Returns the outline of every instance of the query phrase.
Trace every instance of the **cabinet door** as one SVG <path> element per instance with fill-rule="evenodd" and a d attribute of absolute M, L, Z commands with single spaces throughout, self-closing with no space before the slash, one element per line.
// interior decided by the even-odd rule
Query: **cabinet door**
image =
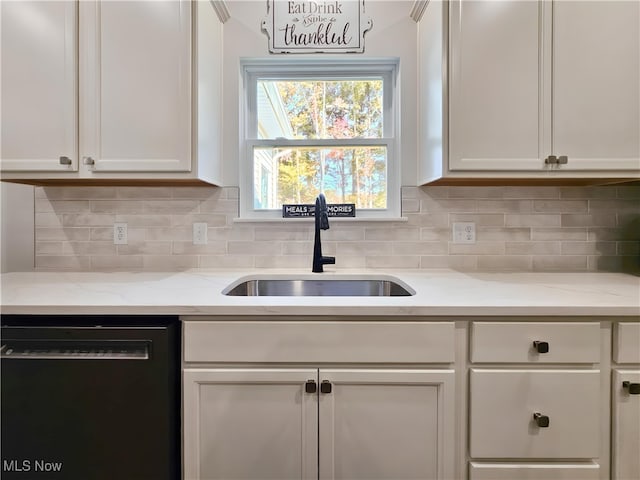
<path fill-rule="evenodd" d="M 191 3 L 187 0 L 170 1 L 80 2 L 80 73 L 81 155 L 93 159 L 92 172 L 115 171 L 138 172 L 189 171 L 191 167 Z"/>
<path fill-rule="evenodd" d="M 1 108 L 1 167 L 3 171 L 74 171 L 78 169 L 77 135 L 77 3 L 69 1 L 8 1 L 0 3 L 1 31 L 1 69 L 2 73 Z"/>
<path fill-rule="evenodd" d="M 534 1 L 451 1 L 450 36 L 450 95 L 449 170 L 541 170 L 543 166 L 542 154 L 543 96 L 543 75 L 541 55 L 544 16 L 550 10 L 547 3 Z"/>
<path fill-rule="evenodd" d="M 184 479 L 189 480 L 241 479 L 250 480 L 317 479 L 318 417 L 317 393 L 306 393 L 305 384 L 308 380 L 317 380 L 317 369 L 184 369 L 184 416 L 183 420 L 184 440 Z"/>
<path fill-rule="evenodd" d="M 608 1 L 557 1 L 553 3 L 553 150 L 555 155 L 568 155 L 568 163 L 561 169 L 592 170 L 640 170 L 640 3 L 636 1 Z"/>
<path fill-rule="evenodd" d="M 320 427 L 320 479 L 372 480 L 377 479 L 453 479 L 454 423 L 454 374 L 452 370 L 433 371 L 423 370 L 336 370 L 320 369 Z"/>
<path fill-rule="evenodd" d="M 612 427 L 613 431 L 612 460 L 612 479 L 617 480 L 628 480 L 640 478 L 640 394 L 630 394 L 629 389 L 623 387 L 622 382 L 640 383 L 640 370 L 614 370 L 613 379 L 613 414 Z"/>

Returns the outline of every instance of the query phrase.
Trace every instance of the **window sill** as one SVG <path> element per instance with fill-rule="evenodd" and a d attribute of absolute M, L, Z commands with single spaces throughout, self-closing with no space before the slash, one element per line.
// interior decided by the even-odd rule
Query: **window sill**
<path fill-rule="evenodd" d="M 234 218 L 233 223 L 280 223 L 278 224 L 287 223 L 295 224 L 314 223 L 314 217 L 308 217 L 304 218 Z M 408 222 L 408 217 L 380 218 L 353 217 L 349 218 L 341 217 L 329 217 L 329 222 L 332 223 L 336 222 L 341 223 L 384 222 Z"/>

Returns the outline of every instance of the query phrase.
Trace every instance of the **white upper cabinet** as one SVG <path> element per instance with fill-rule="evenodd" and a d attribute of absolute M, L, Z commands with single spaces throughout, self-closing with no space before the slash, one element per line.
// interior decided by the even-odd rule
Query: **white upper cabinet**
<path fill-rule="evenodd" d="M 542 28 L 541 6 L 535 1 L 456 1 L 451 3 L 450 111 L 450 130 L 449 141 L 451 170 L 506 170 L 541 169 L 543 149 L 538 133 L 541 125 L 540 91 L 539 34 Z"/>
<path fill-rule="evenodd" d="M 186 1 L 123 2 L 86 2 L 82 4 L 80 23 L 80 52 L 81 144 L 82 156 L 93 158 L 93 171 L 191 171 L 191 4 Z"/>
<path fill-rule="evenodd" d="M 78 167 L 77 118 L 77 38 L 75 33 L 78 5 L 73 2 L 9 2 L 0 2 L 1 30 L 2 34 L 1 45 L 2 98 L 1 117 L 1 166 L 3 171 L 76 171 Z"/>
<path fill-rule="evenodd" d="M 640 178 L 640 3 L 623 1 L 454 0 L 446 8 L 429 1 L 418 27 L 421 91 L 419 180 L 422 184 L 444 179 L 573 179 L 590 180 Z M 434 69 L 434 49 L 441 49 L 443 67 Z M 437 86 L 436 75 L 443 77 L 441 101 L 432 89 Z M 441 148 L 434 148 L 434 139 L 441 142 Z M 440 126 L 436 116 L 441 109 Z"/>
<path fill-rule="evenodd" d="M 553 58 L 552 153 L 568 156 L 568 163 L 561 168 L 581 170 L 640 170 L 640 3 L 636 1 L 592 1 L 576 2 L 556 1 L 553 5 Z"/>
<path fill-rule="evenodd" d="M 220 97 L 222 89 L 222 24 L 211 2 L 202 1 L 169 0 L 161 1 L 2 2 L 2 133 L 3 137 L 2 160 L 3 179 L 45 183 L 49 181 L 101 180 L 118 181 L 201 181 L 220 184 L 220 133 L 207 131 L 220 127 L 222 114 L 220 101 L 206 100 Z M 199 141 L 199 130 L 203 128 L 203 141 Z"/>

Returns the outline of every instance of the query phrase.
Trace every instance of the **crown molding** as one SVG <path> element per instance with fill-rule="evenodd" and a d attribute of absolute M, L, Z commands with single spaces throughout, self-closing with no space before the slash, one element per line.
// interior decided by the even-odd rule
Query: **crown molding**
<path fill-rule="evenodd" d="M 429 2 L 429 0 L 415 0 L 412 8 L 410 13 L 410 17 L 417 23 L 421 20 L 424 13 Z"/>
<path fill-rule="evenodd" d="M 225 23 L 231 17 L 227 6 L 225 0 L 209 0 L 216 13 L 221 23 Z"/>

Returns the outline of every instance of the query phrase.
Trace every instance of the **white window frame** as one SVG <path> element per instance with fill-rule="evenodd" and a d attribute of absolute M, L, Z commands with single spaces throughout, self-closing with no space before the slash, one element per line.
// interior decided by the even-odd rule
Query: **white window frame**
<path fill-rule="evenodd" d="M 282 209 L 254 209 L 254 167 L 253 148 L 261 146 L 283 147 L 290 146 L 300 147 L 305 146 L 323 147 L 342 146 L 385 146 L 387 150 L 387 209 L 356 209 L 356 219 L 398 219 L 401 215 L 401 204 L 399 106 L 399 59 L 395 57 L 389 58 L 350 58 L 294 59 L 242 59 L 240 63 L 241 68 L 242 86 L 240 129 L 240 155 L 239 176 L 240 198 L 240 219 L 257 220 L 269 220 L 282 219 Z M 259 139 L 257 129 L 257 81 L 264 79 L 290 79 L 298 77 L 302 79 L 310 77 L 318 78 L 347 79 L 351 78 L 382 77 L 384 86 L 383 101 L 383 137 L 379 139 L 307 139 L 303 140 L 277 139 Z"/>

